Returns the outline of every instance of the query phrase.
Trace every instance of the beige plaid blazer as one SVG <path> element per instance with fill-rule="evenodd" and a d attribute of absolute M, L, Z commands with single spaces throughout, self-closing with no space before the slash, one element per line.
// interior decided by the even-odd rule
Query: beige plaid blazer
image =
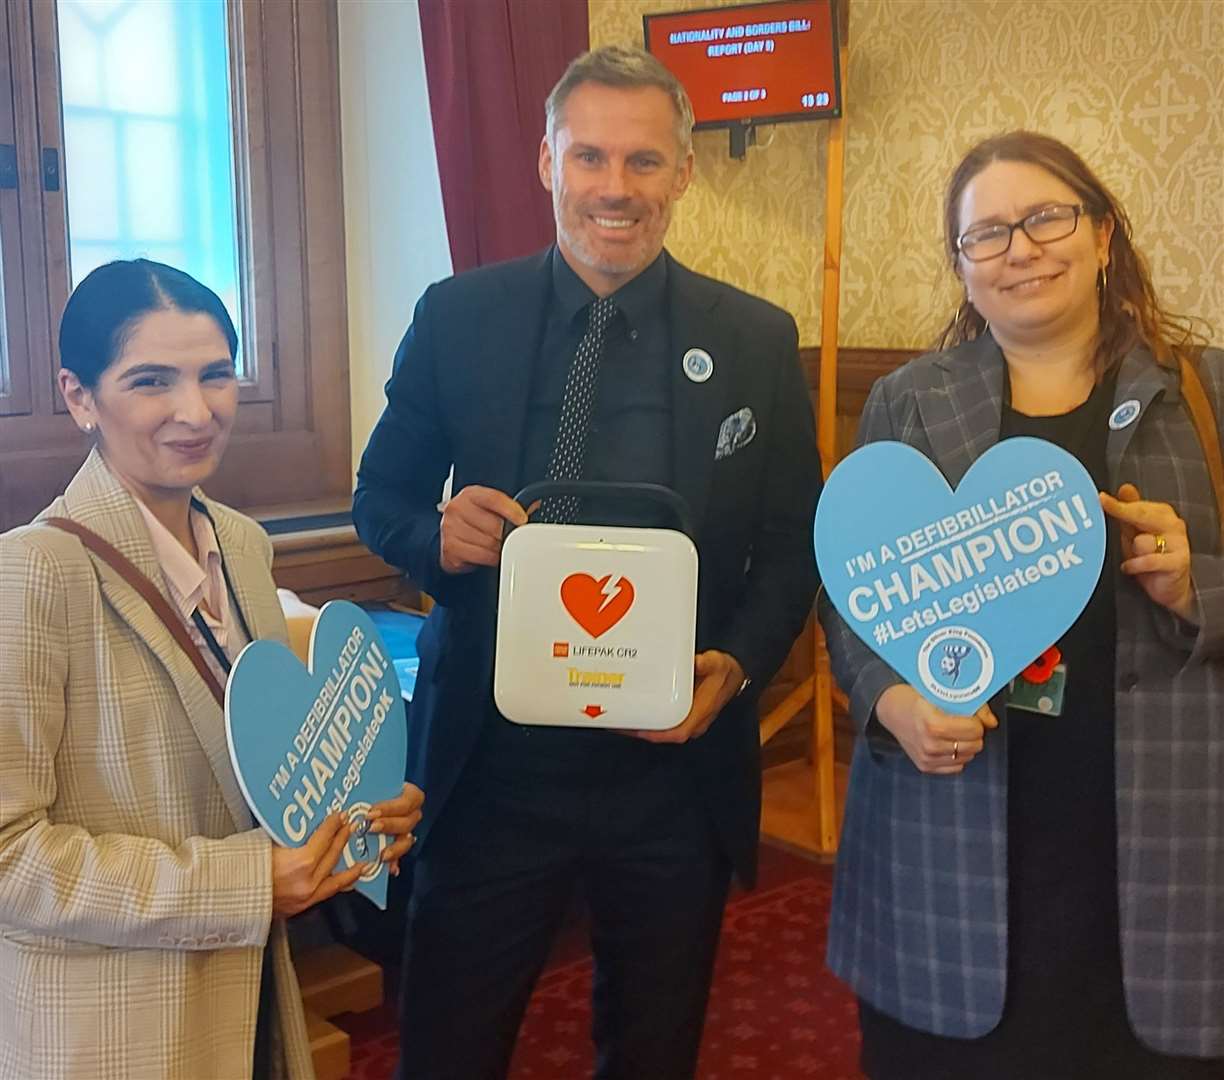
<path fill-rule="evenodd" d="M 230 767 L 221 710 L 173 638 L 134 590 L 69 534 L 35 523 L 0 536 L 0 1077 L 26 1080 L 45 1078 L 238 1080 L 250 1076 L 264 945 L 275 976 L 274 1064 L 279 1077 L 314 1077 L 304 1018 L 283 922 L 272 923 L 270 839 L 254 826 Z M 95 450 L 62 495 L 41 516 L 70 516 L 104 537 L 165 591 L 164 583 L 137 506 Z M 255 522 L 206 499 L 240 605 L 256 638 L 287 638 L 270 570 L 271 545 Z"/>

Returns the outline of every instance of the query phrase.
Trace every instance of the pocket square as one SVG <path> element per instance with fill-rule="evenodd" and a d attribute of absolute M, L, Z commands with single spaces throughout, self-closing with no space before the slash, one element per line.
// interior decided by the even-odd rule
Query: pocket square
<path fill-rule="evenodd" d="M 757 432 L 757 426 L 754 414 L 750 407 L 744 407 L 726 418 L 721 424 L 716 444 L 715 461 L 725 459 L 746 446 L 754 439 Z"/>

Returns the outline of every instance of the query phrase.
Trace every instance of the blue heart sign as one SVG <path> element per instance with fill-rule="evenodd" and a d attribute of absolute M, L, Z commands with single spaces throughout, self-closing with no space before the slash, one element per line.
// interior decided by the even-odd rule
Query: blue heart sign
<path fill-rule="evenodd" d="M 842 618 L 877 655 L 936 706 L 953 714 L 970 715 L 1061 638 L 1087 605 L 1102 571 L 1107 531 L 1094 480 L 1076 458 L 1050 442 L 1031 438 L 1014 438 L 998 443 L 975 462 L 954 492 L 934 464 L 916 449 L 897 442 L 875 442 L 852 453 L 834 469 L 818 503 L 814 531 L 817 560 L 825 589 Z"/>
<path fill-rule="evenodd" d="M 329 813 L 346 810 L 354 830 L 337 867 L 368 863 L 371 867 L 358 881 L 356 889 L 385 910 L 388 875 L 379 855 L 391 841 L 385 834 L 369 833 L 368 812 L 374 803 L 400 795 L 404 778 L 407 740 L 404 705 L 394 665 L 371 619 L 362 609 L 346 601 L 333 601 L 323 607 L 312 632 L 308 669 L 285 645 L 270 641 L 253 641 L 242 651 L 234 665 L 226 689 L 226 728 L 231 758 L 240 786 L 255 817 L 279 845 L 301 847 Z"/>

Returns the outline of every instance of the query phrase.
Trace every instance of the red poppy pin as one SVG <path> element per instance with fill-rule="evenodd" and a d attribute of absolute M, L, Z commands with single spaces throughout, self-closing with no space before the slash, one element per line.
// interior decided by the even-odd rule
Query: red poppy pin
<path fill-rule="evenodd" d="M 1062 654 L 1057 645 L 1053 645 L 1046 650 L 1031 664 L 1022 671 L 1022 676 L 1028 683 L 1040 685 L 1046 683 L 1051 677 L 1055 669 L 1062 659 Z"/>

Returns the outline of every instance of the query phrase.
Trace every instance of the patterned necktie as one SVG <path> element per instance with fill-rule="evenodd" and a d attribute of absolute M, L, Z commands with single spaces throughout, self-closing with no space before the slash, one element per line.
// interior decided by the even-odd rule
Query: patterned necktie
<path fill-rule="evenodd" d="M 606 330 L 618 307 L 610 298 L 596 298 L 590 305 L 588 327 L 578 347 L 567 377 L 556 437 L 547 475 L 548 480 L 573 480 L 582 479 L 588 430 L 592 415 Z M 536 517 L 537 522 L 572 523 L 578 516 L 581 501 L 576 496 L 556 496 L 545 499 Z"/>

